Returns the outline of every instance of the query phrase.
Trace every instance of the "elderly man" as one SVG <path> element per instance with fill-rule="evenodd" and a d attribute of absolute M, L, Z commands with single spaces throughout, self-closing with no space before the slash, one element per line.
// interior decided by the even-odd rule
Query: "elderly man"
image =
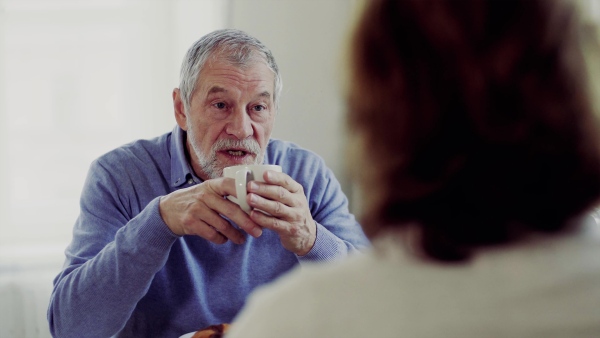
<path fill-rule="evenodd" d="M 258 40 L 238 30 L 219 30 L 204 36 L 189 49 L 182 66 L 180 87 L 172 92 L 177 127 L 171 132 L 151 140 L 136 141 L 105 154 L 92 164 L 81 197 L 81 213 L 75 224 L 72 242 L 67 249 L 64 269 L 56 278 L 48 312 L 49 325 L 53 335 L 63 337 L 106 337 L 113 336 L 176 337 L 208 325 L 231 321 L 243 305 L 248 294 L 258 286 L 273 280 L 299 263 L 321 261 L 343 257 L 369 244 L 362 231 L 348 210 L 346 198 L 332 173 L 318 156 L 291 143 L 270 138 L 282 86 L 278 68 L 270 51 Z M 236 195 L 234 179 L 222 177 L 223 169 L 233 164 L 280 164 L 284 173 L 270 171 L 265 175 L 266 183 L 248 183 L 247 203 L 268 213 L 252 211 L 249 215 L 223 196 Z"/>

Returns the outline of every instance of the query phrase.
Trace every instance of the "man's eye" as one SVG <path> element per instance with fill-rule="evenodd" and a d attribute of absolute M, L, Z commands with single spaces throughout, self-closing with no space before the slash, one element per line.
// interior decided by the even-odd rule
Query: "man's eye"
<path fill-rule="evenodd" d="M 262 105 L 256 105 L 255 107 L 254 105 L 254 110 L 258 112 L 260 112 L 267 109 L 266 108 L 266 107 Z"/>
<path fill-rule="evenodd" d="M 227 107 L 226 106 L 225 103 L 221 102 L 217 102 L 219 103 L 215 103 L 214 106 L 219 109 L 223 109 Z"/>

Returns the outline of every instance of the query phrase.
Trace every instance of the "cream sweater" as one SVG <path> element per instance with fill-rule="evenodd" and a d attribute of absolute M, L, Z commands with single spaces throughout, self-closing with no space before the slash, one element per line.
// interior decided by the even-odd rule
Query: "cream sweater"
<path fill-rule="evenodd" d="M 485 251 L 468 265 L 442 265 L 420 261 L 406 252 L 398 235 L 394 234 L 374 240 L 372 251 L 365 255 L 358 255 L 336 263 L 301 267 L 252 295 L 246 307 L 234 322 L 228 338 L 277 337 L 327 337 L 331 338 L 368 337 L 541 337 L 600 337 L 600 227 L 592 217 L 587 217 L 578 232 L 555 238 L 538 238 L 529 242 Z"/>

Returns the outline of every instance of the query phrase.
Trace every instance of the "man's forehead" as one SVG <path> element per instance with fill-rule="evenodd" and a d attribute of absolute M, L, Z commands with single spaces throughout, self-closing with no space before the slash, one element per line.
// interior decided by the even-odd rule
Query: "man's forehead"
<path fill-rule="evenodd" d="M 226 94 L 240 90 L 253 96 L 272 99 L 274 97 L 275 83 L 275 75 L 265 62 L 259 60 L 243 65 L 237 65 L 225 60 L 216 60 L 206 64 L 199 72 L 196 88 L 206 95 L 217 94 L 221 93 Z"/>

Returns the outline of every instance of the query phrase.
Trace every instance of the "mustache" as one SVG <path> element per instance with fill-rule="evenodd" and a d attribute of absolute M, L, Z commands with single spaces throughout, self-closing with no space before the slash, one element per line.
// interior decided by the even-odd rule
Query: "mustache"
<path fill-rule="evenodd" d="M 243 140 L 224 139 L 220 139 L 215 142 L 212 147 L 212 152 L 215 153 L 218 151 L 230 149 L 242 150 L 246 152 L 250 153 L 254 155 L 258 155 L 261 151 L 260 146 L 256 140 L 248 138 Z"/>

